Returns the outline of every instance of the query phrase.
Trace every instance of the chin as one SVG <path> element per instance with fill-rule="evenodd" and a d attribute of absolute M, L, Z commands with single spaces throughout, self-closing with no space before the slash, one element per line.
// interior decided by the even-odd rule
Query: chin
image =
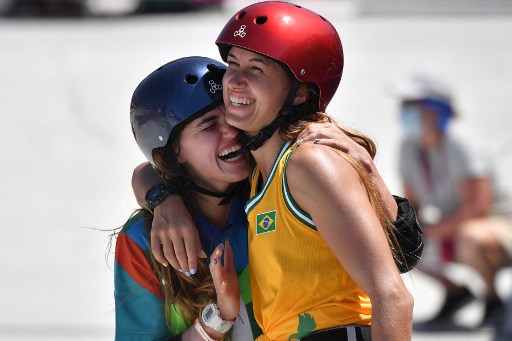
<path fill-rule="evenodd" d="M 244 130 L 245 126 L 244 122 L 247 120 L 246 116 L 244 116 L 242 117 L 234 114 L 230 114 L 226 112 L 225 117 L 227 123 L 232 126 L 238 129 Z"/>

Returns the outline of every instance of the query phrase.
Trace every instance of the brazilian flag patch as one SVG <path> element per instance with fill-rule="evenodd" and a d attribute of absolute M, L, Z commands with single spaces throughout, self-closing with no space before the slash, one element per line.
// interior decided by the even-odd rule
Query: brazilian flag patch
<path fill-rule="evenodd" d="M 274 231 L 276 230 L 276 211 L 269 211 L 271 212 L 262 213 L 257 215 L 256 220 L 256 235 Z"/>

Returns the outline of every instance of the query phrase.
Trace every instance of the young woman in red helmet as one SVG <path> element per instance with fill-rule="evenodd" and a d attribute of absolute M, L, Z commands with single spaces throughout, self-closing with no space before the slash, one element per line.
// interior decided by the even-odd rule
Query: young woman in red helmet
<path fill-rule="evenodd" d="M 413 299 L 403 282 L 393 260 L 392 249 L 399 250 L 390 219 L 396 212 L 388 212 L 388 208 L 397 208 L 391 195 L 381 196 L 368 173 L 352 157 L 326 146 L 310 143 L 296 145 L 296 136 L 310 123 L 325 119 L 326 115 L 322 113 L 333 96 L 341 79 L 343 64 L 343 52 L 340 38 L 334 27 L 320 15 L 294 4 L 282 2 L 261 2 L 242 9 L 229 20 L 216 41 L 222 58 L 229 65 L 223 80 L 223 88 L 227 122 L 244 132 L 243 144 L 250 149 L 258 165 L 253 174 L 251 196 L 246 206 L 249 224 L 249 261 L 251 272 L 251 285 L 255 317 L 264 333 L 258 340 L 328 340 L 331 334 L 342 340 L 409 340 L 411 336 Z M 375 152 L 375 144 L 365 135 L 352 134 L 353 139 L 368 149 L 372 156 Z"/>

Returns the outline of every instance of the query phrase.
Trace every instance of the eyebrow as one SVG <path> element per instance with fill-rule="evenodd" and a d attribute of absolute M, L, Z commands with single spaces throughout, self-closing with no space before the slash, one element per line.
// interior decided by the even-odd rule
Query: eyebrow
<path fill-rule="evenodd" d="M 254 57 L 249 59 L 249 61 L 254 62 L 259 62 L 267 66 L 271 64 L 268 62 L 272 61 L 270 59 L 263 56 L 261 57 Z M 236 60 L 238 60 L 238 58 L 231 53 L 230 51 L 228 54 L 228 57 L 231 57 L 235 59 Z"/>
<path fill-rule="evenodd" d="M 199 127 L 207 124 L 211 122 L 212 121 L 214 121 L 218 118 L 214 115 L 213 115 L 206 117 L 200 120 L 198 124 L 196 125 Z"/>

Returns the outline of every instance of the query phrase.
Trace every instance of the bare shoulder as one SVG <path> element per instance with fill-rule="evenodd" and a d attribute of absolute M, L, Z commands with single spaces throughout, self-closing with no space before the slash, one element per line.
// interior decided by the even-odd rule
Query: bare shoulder
<path fill-rule="evenodd" d="M 313 180 L 317 186 L 323 184 L 328 186 L 334 182 L 338 185 L 358 179 L 357 173 L 347 160 L 341 155 L 339 151 L 327 146 L 310 143 L 306 143 L 299 146 L 292 154 L 289 161 L 286 173 L 290 184 L 306 184 Z"/>

